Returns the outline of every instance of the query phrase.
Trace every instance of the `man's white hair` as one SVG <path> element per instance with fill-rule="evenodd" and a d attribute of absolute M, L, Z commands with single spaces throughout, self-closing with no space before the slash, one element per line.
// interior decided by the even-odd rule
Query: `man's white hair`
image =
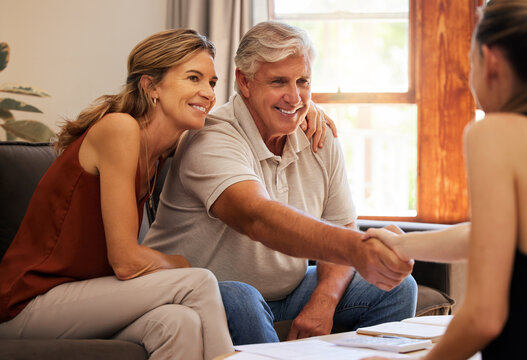
<path fill-rule="evenodd" d="M 245 34 L 241 40 L 234 59 L 236 67 L 248 77 L 253 78 L 259 67 L 263 63 L 272 63 L 280 61 L 292 55 L 307 55 L 310 61 L 314 60 L 315 52 L 311 40 L 305 31 L 301 29 L 291 25 L 275 21 L 266 21 L 258 24 L 253 27 Z M 236 92 L 240 91 L 235 81 Z"/>

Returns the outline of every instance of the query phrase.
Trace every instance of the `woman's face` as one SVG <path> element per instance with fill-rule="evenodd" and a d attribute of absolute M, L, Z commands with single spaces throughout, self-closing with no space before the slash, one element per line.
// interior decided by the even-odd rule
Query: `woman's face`
<path fill-rule="evenodd" d="M 181 130 L 202 128 L 204 124 L 205 117 L 215 104 L 215 99 L 214 88 L 218 79 L 215 71 L 213 57 L 206 51 L 204 50 L 197 53 L 186 61 L 169 69 L 160 82 L 155 88 L 152 95 L 157 98 L 157 103 L 154 111 L 159 112 Z"/>

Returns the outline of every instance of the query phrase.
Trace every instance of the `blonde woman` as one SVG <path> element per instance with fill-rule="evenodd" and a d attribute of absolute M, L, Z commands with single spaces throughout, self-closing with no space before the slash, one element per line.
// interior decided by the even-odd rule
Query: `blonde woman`
<path fill-rule="evenodd" d="M 527 0 L 491 0 L 484 9 L 474 35 L 471 53 L 471 83 L 474 95 L 486 115 L 484 119 L 468 128 L 465 138 L 465 150 L 472 215 L 470 224 L 461 224 L 442 231 L 427 233 L 410 233 L 399 236 L 384 230 L 369 229 L 366 236 L 379 238 L 391 247 L 404 259 L 411 258 L 440 261 L 453 261 L 468 257 L 469 266 L 467 291 L 464 303 L 453 319 L 441 341 L 427 355 L 424 359 L 466 359 L 481 350 L 483 359 L 525 359 L 524 330 L 527 320 L 527 298 L 525 288 L 527 277 L 527 168 L 525 161 L 527 154 L 527 29 Z"/>
<path fill-rule="evenodd" d="M 183 256 L 163 254 L 138 244 L 137 239 L 144 202 L 150 203 L 157 173 L 167 154 L 173 150 L 183 131 L 202 127 L 206 115 L 215 103 L 214 86 L 217 80 L 214 65 L 215 48 L 210 41 L 192 30 L 167 30 L 153 35 L 139 43 L 129 55 L 127 84 L 119 94 L 102 98 L 62 128 L 55 146 L 60 155 L 40 181 L 17 234 L 0 265 L 0 338 L 111 338 L 131 341 L 143 345 L 152 359 L 211 359 L 233 349 L 226 322 L 225 314 L 215 277 L 208 270 L 191 268 Z"/>

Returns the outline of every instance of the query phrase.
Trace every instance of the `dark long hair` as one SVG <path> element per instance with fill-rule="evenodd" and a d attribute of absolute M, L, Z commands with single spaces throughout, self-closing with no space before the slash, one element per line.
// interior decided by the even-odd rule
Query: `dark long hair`
<path fill-rule="evenodd" d="M 485 7 L 479 23 L 475 31 L 475 39 L 479 45 L 496 46 L 503 50 L 505 55 L 517 76 L 517 80 L 520 85 L 519 89 L 503 107 L 502 111 L 523 113 L 527 113 L 527 0 L 491 0 Z"/>

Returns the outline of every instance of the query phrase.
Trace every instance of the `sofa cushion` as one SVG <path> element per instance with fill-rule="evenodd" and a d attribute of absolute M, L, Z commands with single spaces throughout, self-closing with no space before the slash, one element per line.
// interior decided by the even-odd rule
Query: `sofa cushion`
<path fill-rule="evenodd" d="M 436 289 L 431 288 L 427 286 L 422 285 L 418 285 L 418 296 L 416 312 L 416 316 L 445 315 L 452 314 L 452 307 L 455 303 L 454 299 L 442 292 Z"/>
<path fill-rule="evenodd" d="M 36 187 L 41 178 L 55 158 L 54 152 L 48 143 L 33 143 L 10 141 L 8 142 L 0 142 L 0 247 L 0 261 L 14 237 L 27 209 L 29 202 Z"/>

